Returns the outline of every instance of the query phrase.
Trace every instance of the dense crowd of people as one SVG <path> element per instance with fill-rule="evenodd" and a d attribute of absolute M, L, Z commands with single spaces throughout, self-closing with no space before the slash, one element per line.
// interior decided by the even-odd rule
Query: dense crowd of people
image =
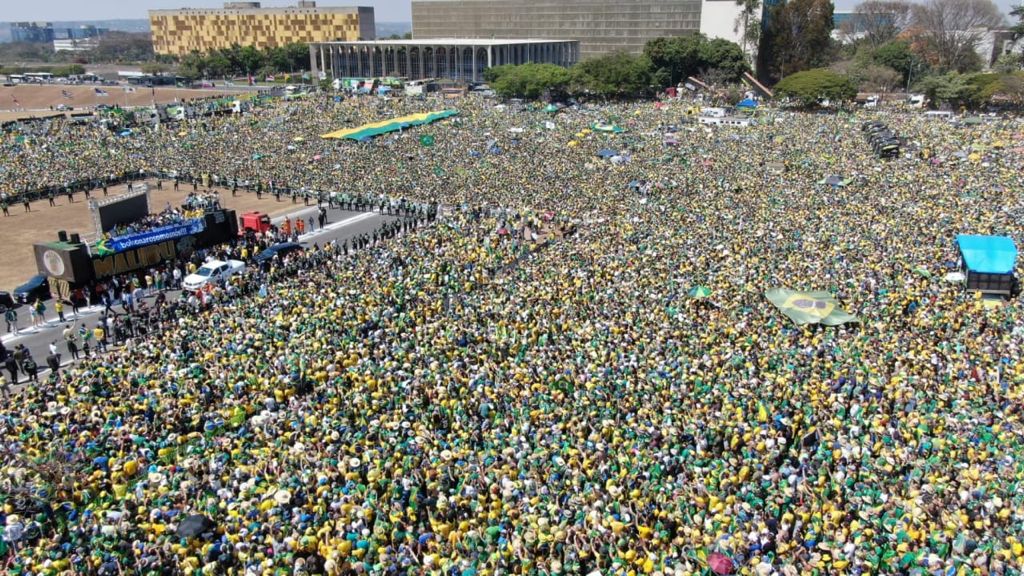
<path fill-rule="evenodd" d="M 336 102 L 326 97 L 276 104 L 239 117 L 209 118 L 126 138 L 105 137 L 98 128 L 53 129 L 46 146 L 3 144 L 0 189 L 134 170 L 211 174 L 262 186 L 384 196 L 447 206 L 432 225 L 390 235 L 355 252 L 327 245 L 291 257 L 272 275 L 131 342 L 28 387 L 0 412 L 3 441 L 3 545 L 9 568 L 21 574 L 624 574 L 1020 574 L 1024 566 L 1024 318 L 1015 300 L 995 307 L 944 278 L 958 268 L 957 233 L 1022 235 L 1021 121 L 1010 118 L 959 127 L 908 113 L 807 114 L 768 109 L 755 126 L 708 128 L 685 122 L 686 102 L 583 104 L 557 113 L 478 100 L 461 101 L 456 119 L 363 143 L 322 141 L 321 132 L 438 107 L 437 102 L 366 97 Z M 836 327 L 795 326 L 763 297 L 773 287 L 828 291 L 859 321 Z M 868 118 L 880 118 L 905 138 L 904 155 L 888 162 L 875 158 L 858 128 Z M 621 135 L 588 131 L 595 122 L 619 124 Z M 606 148 L 629 160 L 615 164 L 597 155 Z M 820 184 L 835 174 L 845 185 Z M 699 285 L 711 295 L 688 296 Z"/>

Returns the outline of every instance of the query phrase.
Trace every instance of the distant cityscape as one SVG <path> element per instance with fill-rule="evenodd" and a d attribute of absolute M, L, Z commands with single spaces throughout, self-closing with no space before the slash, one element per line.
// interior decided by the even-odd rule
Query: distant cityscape
<path fill-rule="evenodd" d="M 65 30 L 88 29 L 92 28 L 104 30 L 137 33 L 149 33 L 149 19 L 115 19 L 113 20 L 78 21 L 27 22 L 0 22 L 0 43 L 9 43 L 17 40 L 14 30 L 21 24 L 34 24 L 41 29 L 49 28 L 55 31 Z M 35 41 L 51 41 L 56 37 L 51 37 L 47 39 L 40 39 Z"/>

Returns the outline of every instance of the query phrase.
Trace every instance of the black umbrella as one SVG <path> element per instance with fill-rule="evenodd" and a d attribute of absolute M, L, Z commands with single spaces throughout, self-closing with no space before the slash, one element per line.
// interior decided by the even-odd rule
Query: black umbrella
<path fill-rule="evenodd" d="M 207 517 L 202 515 L 190 515 L 181 521 L 178 525 L 176 532 L 177 535 L 184 538 L 195 537 L 206 532 L 211 532 L 215 527 L 215 523 Z"/>

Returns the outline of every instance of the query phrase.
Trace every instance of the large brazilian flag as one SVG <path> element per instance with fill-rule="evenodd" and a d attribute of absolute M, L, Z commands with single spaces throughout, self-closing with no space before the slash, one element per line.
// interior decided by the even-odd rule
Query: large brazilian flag
<path fill-rule="evenodd" d="M 859 322 L 856 317 L 841 309 L 837 300 L 830 293 L 822 291 L 803 292 L 782 288 L 772 288 L 765 292 L 766 298 L 795 323 L 799 325 L 818 323 L 830 326 L 835 326 L 852 322 Z"/>
<path fill-rule="evenodd" d="M 354 128 L 341 130 L 322 135 L 326 139 L 347 139 L 361 141 L 383 134 L 396 131 L 413 126 L 427 124 L 459 114 L 457 110 L 450 109 L 425 113 L 419 113 L 391 119 L 375 123 L 367 124 Z"/>

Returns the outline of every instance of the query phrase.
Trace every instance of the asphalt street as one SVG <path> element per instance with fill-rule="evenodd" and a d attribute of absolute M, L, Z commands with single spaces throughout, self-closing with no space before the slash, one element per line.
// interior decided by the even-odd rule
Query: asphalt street
<path fill-rule="evenodd" d="M 71 363 L 71 358 L 63 341 L 62 332 L 65 326 L 70 324 L 77 328 L 83 324 L 91 329 L 97 324 L 97 320 L 103 310 L 102 304 L 82 309 L 77 317 L 71 313 L 70 305 L 65 306 L 65 323 L 59 322 L 54 311 L 52 301 L 46 301 L 45 325 L 33 329 L 27 305 L 17 308 L 19 331 L 17 335 L 6 332 L 6 323 L 0 317 L 0 330 L 3 334 L 0 340 L 10 352 L 19 344 L 25 345 L 30 351 L 40 368 L 39 377 L 44 379 L 49 372 L 45 360 L 50 353 L 49 344 L 55 341 L 64 367 Z M 381 215 L 376 212 L 359 212 L 331 209 L 328 213 L 328 219 L 325 228 L 307 232 L 300 237 L 300 242 L 311 247 L 315 244 L 322 246 L 335 239 L 339 244 L 347 239 L 364 234 L 370 234 L 385 223 L 399 218 L 395 216 Z M 302 207 L 292 213 L 271 219 L 274 224 L 279 224 L 287 217 L 294 221 L 299 217 L 307 221 L 311 215 L 316 222 L 317 206 Z M 178 291 L 169 291 L 168 300 L 178 297 Z M 115 304 L 114 309 L 120 311 L 121 307 Z M 23 384 L 26 376 L 21 375 Z M 152 300 L 156 294 L 146 299 Z"/>

